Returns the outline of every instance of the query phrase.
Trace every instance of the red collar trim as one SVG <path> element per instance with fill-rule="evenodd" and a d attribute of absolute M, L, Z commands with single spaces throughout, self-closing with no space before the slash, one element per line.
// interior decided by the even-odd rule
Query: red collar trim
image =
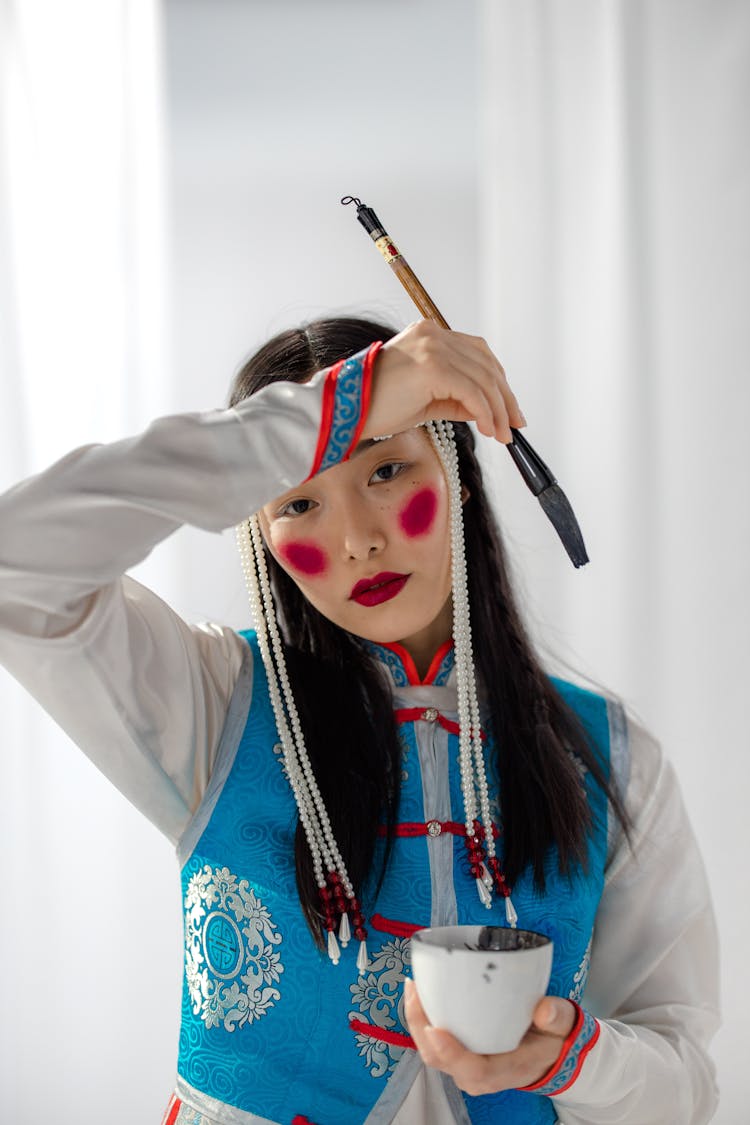
<path fill-rule="evenodd" d="M 447 653 L 451 651 L 454 643 L 452 637 L 440 646 L 433 657 L 424 679 L 420 678 L 411 654 L 399 643 L 381 643 L 379 647 L 389 650 L 400 660 L 405 672 L 410 686 L 426 686 L 432 684 Z"/>

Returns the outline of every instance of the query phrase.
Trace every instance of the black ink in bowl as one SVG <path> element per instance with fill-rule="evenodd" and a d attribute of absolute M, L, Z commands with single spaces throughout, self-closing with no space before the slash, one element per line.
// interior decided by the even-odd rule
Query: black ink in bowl
<path fill-rule="evenodd" d="M 432 928 L 416 931 L 412 936 L 412 941 L 421 945 L 439 947 L 448 953 L 465 951 L 476 952 L 508 952 L 538 949 L 551 944 L 551 939 L 545 935 L 537 932 L 498 926 L 455 926 Z M 467 941 L 467 936 L 473 940 Z"/>
<path fill-rule="evenodd" d="M 502 952 L 539 948 L 549 943 L 549 938 L 536 932 L 495 926 L 486 926 L 481 929 L 478 940 L 477 945 L 465 944 L 467 949 Z"/>

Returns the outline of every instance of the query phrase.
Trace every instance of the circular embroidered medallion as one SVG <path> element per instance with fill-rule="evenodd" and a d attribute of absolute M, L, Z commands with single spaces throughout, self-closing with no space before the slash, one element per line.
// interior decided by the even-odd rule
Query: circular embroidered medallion
<path fill-rule="evenodd" d="M 275 986 L 283 970 L 278 948 L 282 939 L 267 909 L 257 897 L 246 879 L 241 880 L 227 868 L 216 868 L 206 865 L 190 877 L 185 896 L 185 964 L 187 985 L 194 1015 L 199 1016 L 207 1028 L 222 1026 L 231 1032 L 262 1017 L 281 995 Z"/>
<path fill-rule="evenodd" d="M 230 979 L 238 973 L 242 963 L 243 947 L 239 928 L 228 916 L 219 912 L 213 912 L 206 919 L 203 931 L 203 948 L 208 967 L 215 975 L 224 979 Z"/>

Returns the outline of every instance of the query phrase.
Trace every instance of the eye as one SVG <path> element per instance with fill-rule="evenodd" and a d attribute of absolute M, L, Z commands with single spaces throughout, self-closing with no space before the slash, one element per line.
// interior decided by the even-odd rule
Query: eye
<path fill-rule="evenodd" d="M 380 483 L 378 482 L 386 483 L 393 480 L 407 467 L 406 463 L 393 461 L 386 463 L 378 467 L 373 473 L 369 482 Z"/>
<path fill-rule="evenodd" d="M 314 505 L 314 501 L 306 498 L 297 498 L 289 501 L 275 513 L 277 518 L 288 516 L 294 517 L 303 515 Z"/>

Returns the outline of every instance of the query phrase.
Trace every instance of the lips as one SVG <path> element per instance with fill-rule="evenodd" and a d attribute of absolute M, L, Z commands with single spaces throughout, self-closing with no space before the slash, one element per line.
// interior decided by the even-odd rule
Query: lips
<path fill-rule="evenodd" d="M 364 606 L 375 606 L 393 598 L 402 590 L 411 575 L 388 572 L 382 572 L 370 578 L 359 581 L 353 588 L 350 595 L 351 599 Z"/>

